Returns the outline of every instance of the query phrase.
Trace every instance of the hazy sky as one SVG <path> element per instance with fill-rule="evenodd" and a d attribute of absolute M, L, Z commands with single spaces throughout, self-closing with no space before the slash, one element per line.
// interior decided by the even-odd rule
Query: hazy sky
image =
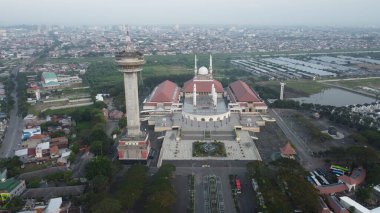
<path fill-rule="evenodd" d="M 241 24 L 264 25 L 332 25 L 355 26 L 380 26 L 380 0 L 0 0 L 0 24 L 67 24 L 71 25 L 86 24 Z"/>

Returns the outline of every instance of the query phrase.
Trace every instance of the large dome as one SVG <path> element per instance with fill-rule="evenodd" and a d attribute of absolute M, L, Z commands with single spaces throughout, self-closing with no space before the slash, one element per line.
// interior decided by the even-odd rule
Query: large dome
<path fill-rule="evenodd" d="M 198 74 L 203 75 L 207 75 L 209 73 L 207 68 L 203 66 L 199 68 L 198 73 Z"/>

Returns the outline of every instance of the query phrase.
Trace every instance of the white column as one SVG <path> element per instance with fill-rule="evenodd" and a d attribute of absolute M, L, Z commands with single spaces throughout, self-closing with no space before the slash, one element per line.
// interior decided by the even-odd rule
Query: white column
<path fill-rule="evenodd" d="M 214 84 L 212 84 L 212 94 L 213 104 L 215 108 L 217 105 L 217 95 L 216 90 Z"/>
<path fill-rule="evenodd" d="M 41 98 L 40 94 L 40 90 L 38 90 L 40 89 L 36 90 L 35 94 L 37 102 L 39 99 L 40 101 L 40 96 Z"/>
<path fill-rule="evenodd" d="M 283 100 L 284 96 L 284 89 L 285 83 L 280 83 L 281 87 L 280 94 L 280 100 Z"/>
<path fill-rule="evenodd" d="M 197 96 L 196 91 L 196 84 L 194 84 L 193 89 L 193 106 L 196 106 L 197 105 L 196 100 L 196 94 Z"/>
<path fill-rule="evenodd" d="M 124 85 L 125 89 L 126 109 L 127 123 L 128 135 L 139 135 L 140 133 L 139 103 L 138 92 L 137 77 L 137 73 L 135 72 L 131 72 L 133 73 L 124 73 Z"/>

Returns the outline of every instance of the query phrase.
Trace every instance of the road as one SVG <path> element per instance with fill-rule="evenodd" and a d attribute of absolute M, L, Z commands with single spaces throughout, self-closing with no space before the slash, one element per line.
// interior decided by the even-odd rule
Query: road
<path fill-rule="evenodd" d="M 297 152 L 298 157 L 301 159 L 301 163 L 305 169 L 310 170 L 316 169 L 314 168 L 319 166 L 314 165 L 315 160 L 311 155 L 312 151 L 310 149 L 300 137 L 291 129 L 289 127 L 277 112 L 273 109 L 268 109 L 268 113 L 269 112 L 271 116 L 275 118 L 278 125 L 282 130 L 286 136 L 292 143 L 294 145 Z"/>
<path fill-rule="evenodd" d="M 225 212 L 236 212 L 235 209 L 233 200 L 231 187 L 229 181 L 229 174 L 237 175 L 241 179 L 242 185 L 242 194 L 238 196 L 238 201 L 240 208 L 240 212 L 245 213 L 245 212 L 249 213 L 252 212 L 256 205 L 252 188 L 248 179 L 246 175 L 246 167 L 211 167 L 206 168 L 198 167 L 177 167 L 175 174 L 177 176 L 186 176 L 191 174 L 195 174 L 195 212 L 204 212 L 204 194 L 203 177 L 209 175 L 215 175 L 220 177 L 221 181 L 223 198 L 224 200 Z M 184 186 L 182 187 L 177 187 L 176 189 L 178 194 L 186 193 L 188 189 Z"/>
<path fill-rule="evenodd" d="M 21 136 L 23 125 L 23 119 L 22 117 L 18 115 L 18 102 L 17 89 L 18 85 L 16 79 L 18 72 L 21 67 L 31 63 L 35 60 L 35 58 L 31 58 L 31 59 L 26 60 L 21 64 L 17 66 L 12 70 L 13 78 L 9 78 L 14 82 L 14 88 L 12 92 L 11 93 L 12 99 L 13 97 L 14 103 L 13 108 L 10 110 L 9 115 L 10 117 L 6 133 L 5 134 L 4 140 L 0 148 L 0 158 L 6 158 L 14 156 L 14 151 L 19 148 L 18 147 L 21 142 Z"/>

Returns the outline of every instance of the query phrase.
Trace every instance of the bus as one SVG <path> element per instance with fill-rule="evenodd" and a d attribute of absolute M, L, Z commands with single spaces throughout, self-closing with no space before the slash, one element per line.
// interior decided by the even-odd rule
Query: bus
<path fill-rule="evenodd" d="M 344 171 L 336 169 L 331 169 L 331 172 L 338 175 L 344 175 Z"/>
<path fill-rule="evenodd" d="M 330 169 L 337 169 L 341 170 L 345 172 L 349 172 L 349 169 L 348 168 L 336 165 L 331 165 Z"/>

